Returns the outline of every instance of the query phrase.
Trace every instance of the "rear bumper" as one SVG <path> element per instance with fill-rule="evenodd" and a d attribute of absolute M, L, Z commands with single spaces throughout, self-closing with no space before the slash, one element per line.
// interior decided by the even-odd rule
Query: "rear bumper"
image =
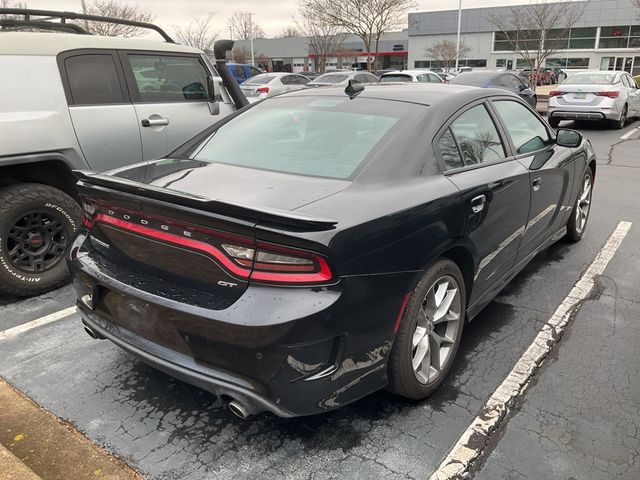
<path fill-rule="evenodd" d="M 610 120 L 614 121 L 620 119 L 621 111 L 617 102 L 611 99 L 605 99 L 597 105 L 574 105 L 560 104 L 555 98 L 550 98 L 549 103 L 547 116 L 551 118 L 571 120 Z"/>
<path fill-rule="evenodd" d="M 250 286 L 238 301 L 224 310 L 211 310 L 195 306 L 132 286 L 132 274 L 91 252 L 68 260 L 83 323 L 99 337 L 103 337 L 163 372 L 216 394 L 241 402 L 251 414 L 268 411 L 283 417 L 310 415 L 324 412 L 356 400 L 387 385 L 386 363 L 393 339 L 393 325 L 403 297 L 412 278 L 411 273 L 345 278 L 336 286 L 315 289 Z"/>

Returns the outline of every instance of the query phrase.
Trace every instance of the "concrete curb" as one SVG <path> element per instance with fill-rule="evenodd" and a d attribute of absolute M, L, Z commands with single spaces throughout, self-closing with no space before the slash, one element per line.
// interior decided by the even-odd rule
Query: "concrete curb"
<path fill-rule="evenodd" d="M 1 444 L 0 445 L 0 480 L 42 480 L 41 477 L 37 475 L 14 455 Z"/>

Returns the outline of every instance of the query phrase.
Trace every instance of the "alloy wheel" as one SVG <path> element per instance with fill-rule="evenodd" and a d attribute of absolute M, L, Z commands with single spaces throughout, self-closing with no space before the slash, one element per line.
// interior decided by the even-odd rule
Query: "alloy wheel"
<path fill-rule="evenodd" d="M 591 176 L 588 172 L 584 178 L 581 191 L 577 202 L 575 211 L 576 219 L 575 226 L 576 224 L 576 230 L 580 233 L 584 230 L 587 221 L 590 208 L 592 192 L 592 180 Z"/>
<path fill-rule="evenodd" d="M 446 366 L 455 352 L 455 343 L 458 336 L 458 331 L 461 327 L 461 309 L 462 305 L 459 286 L 453 277 L 446 275 L 435 281 L 426 294 L 421 306 L 412 339 L 412 367 L 418 381 L 423 384 L 431 384 L 437 382 Z"/>
<path fill-rule="evenodd" d="M 30 273 L 37 273 L 45 271 L 56 265 L 61 259 L 67 244 L 67 237 L 63 220 L 56 217 L 49 212 L 39 211 L 32 211 L 18 217 L 9 227 L 6 237 L 6 250 L 12 266 L 23 272 Z"/>

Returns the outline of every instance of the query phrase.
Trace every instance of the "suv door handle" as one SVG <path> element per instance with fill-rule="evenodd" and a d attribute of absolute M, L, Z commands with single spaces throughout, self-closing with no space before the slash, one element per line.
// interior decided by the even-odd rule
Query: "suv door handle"
<path fill-rule="evenodd" d="M 146 119 L 142 119 L 141 123 L 142 127 L 163 126 L 169 125 L 169 119 L 160 117 L 161 118 Z"/>
<path fill-rule="evenodd" d="M 538 191 L 540 189 L 541 185 L 541 177 L 536 177 L 532 182 L 532 186 L 534 191 Z"/>
<path fill-rule="evenodd" d="M 473 198 L 471 201 L 471 205 L 473 213 L 477 213 L 481 212 L 484 208 L 486 201 L 486 196 L 483 194 Z"/>

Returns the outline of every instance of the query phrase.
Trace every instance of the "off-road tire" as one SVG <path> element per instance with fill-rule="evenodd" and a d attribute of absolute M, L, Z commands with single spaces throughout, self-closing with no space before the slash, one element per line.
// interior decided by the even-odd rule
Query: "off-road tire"
<path fill-rule="evenodd" d="M 388 390 L 398 395 L 409 399 L 418 400 L 426 398 L 436 391 L 446 377 L 452 366 L 459 346 L 466 317 L 466 295 L 464 279 L 460 270 L 454 262 L 445 258 L 440 258 L 428 267 L 411 293 L 401 320 L 388 361 Z M 426 384 L 422 383 L 417 379 L 412 366 L 413 348 L 412 342 L 422 304 L 427 294 L 434 283 L 443 276 L 452 277 L 456 281 L 459 291 L 461 302 L 461 307 L 458 331 L 450 355 L 439 376 L 434 383 Z"/>
<path fill-rule="evenodd" d="M 46 217 L 55 219 L 64 230 L 59 236 L 69 243 L 80 224 L 82 213 L 80 206 L 71 197 L 61 190 L 46 185 L 31 183 L 23 183 L 0 188 L 0 294 L 12 297 L 21 297 L 37 295 L 56 288 L 64 284 L 68 277 L 68 270 L 62 254 L 54 256 L 50 267 L 40 271 L 28 272 L 16 267 L 9 255 L 9 241 L 16 241 L 9 238 L 9 233 L 12 226 L 22 218 L 34 212 L 42 212 Z"/>

